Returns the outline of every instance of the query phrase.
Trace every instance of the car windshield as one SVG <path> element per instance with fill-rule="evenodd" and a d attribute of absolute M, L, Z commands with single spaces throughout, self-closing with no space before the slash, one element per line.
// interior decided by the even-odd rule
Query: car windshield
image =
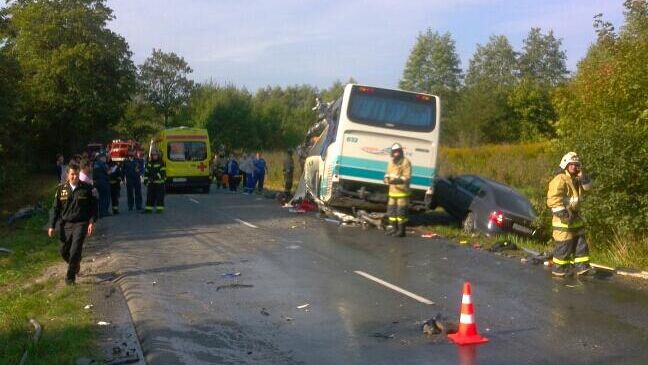
<path fill-rule="evenodd" d="M 493 189 L 496 204 L 500 207 L 515 214 L 517 214 L 534 219 L 536 214 L 528 199 L 522 196 L 507 186 L 496 183 L 491 183 Z"/>
<path fill-rule="evenodd" d="M 168 156 L 169 160 L 174 161 L 202 161 L 207 158 L 206 147 L 206 142 L 192 142 L 184 141 L 182 142 L 169 142 L 168 147 Z"/>
<path fill-rule="evenodd" d="M 436 99 L 429 96 L 394 90 L 354 86 L 351 93 L 348 111 L 348 117 L 354 122 L 404 130 L 427 132 L 435 129 L 436 105 Z"/>

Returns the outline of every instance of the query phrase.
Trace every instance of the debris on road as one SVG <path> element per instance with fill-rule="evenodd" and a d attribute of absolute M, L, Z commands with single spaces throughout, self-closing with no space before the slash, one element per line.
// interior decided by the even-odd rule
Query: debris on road
<path fill-rule="evenodd" d="M 94 306 L 93 304 L 89 304 L 83 307 L 85 308 L 83 309 L 87 310 L 91 310 Z"/>
<path fill-rule="evenodd" d="M 648 279 L 648 271 L 635 271 L 628 269 L 618 269 L 617 268 L 616 273 L 623 276 L 636 277 L 634 278 Z"/>
<path fill-rule="evenodd" d="M 497 241 L 489 250 L 489 251 L 494 252 L 501 252 L 507 250 L 516 250 L 518 249 L 517 244 L 506 241 Z"/>
<path fill-rule="evenodd" d="M 529 259 L 523 257 L 524 258 L 522 258 L 519 260 L 523 263 L 525 263 L 529 262 Z"/>
<path fill-rule="evenodd" d="M 227 278 L 231 278 L 240 277 L 241 275 L 241 273 L 239 272 L 229 272 L 221 274 L 222 277 Z"/>
<path fill-rule="evenodd" d="M 100 321 L 96 323 L 98 324 L 96 325 L 103 326 L 108 326 L 112 323 L 104 321 Z"/>
<path fill-rule="evenodd" d="M 260 312 L 262 315 L 266 316 L 270 316 L 270 313 L 265 309 L 267 308 L 262 308 Z"/>
<path fill-rule="evenodd" d="M 293 250 L 301 248 L 300 246 L 296 245 L 291 245 L 286 247 L 287 249 L 291 249 Z"/>
<path fill-rule="evenodd" d="M 230 284 L 218 286 L 216 289 L 216 291 L 218 291 L 224 289 L 231 289 L 248 288 L 252 288 L 253 286 L 254 285 L 247 284 L 243 284 L 233 283 L 235 284 Z"/>
<path fill-rule="evenodd" d="M 309 307 L 310 309 L 310 304 L 306 303 L 308 304 L 304 304 L 296 307 L 298 308 L 296 309 L 300 309 L 307 310 Z"/>
<path fill-rule="evenodd" d="M 370 337 L 372 337 L 386 339 L 393 339 L 395 336 L 396 335 L 392 333 L 388 334 L 379 332 L 375 332 L 370 335 Z"/>
<path fill-rule="evenodd" d="M 432 232 L 428 233 L 426 233 L 421 235 L 421 238 L 430 238 L 434 239 L 438 238 L 442 238 L 442 236 L 436 233 Z"/>
<path fill-rule="evenodd" d="M 324 218 L 324 222 L 325 221 L 329 223 L 337 224 L 338 225 L 342 224 L 342 222 L 338 220 L 328 218 Z"/>
<path fill-rule="evenodd" d="M 155 286 L 157 283 L 157 281 L 152 281 L 152 285 Z"/>
<path fill-rule="evenodd" d="M 286 316 L 282 316 L 282 318 L 289 322 L 294 320 L 294 318 Z"/>
<path fill-rule="evenodd" d="M 306 210 L 297 208 L 290 208 L 289 211 L 289 213 L 295 213 L 302 214 L 306 213 Z"/>

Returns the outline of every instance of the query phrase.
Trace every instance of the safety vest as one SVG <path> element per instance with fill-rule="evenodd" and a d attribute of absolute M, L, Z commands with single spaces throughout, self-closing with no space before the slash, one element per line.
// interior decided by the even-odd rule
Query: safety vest
<path fill-rule="evenodd" d="M 410 193 L 409 187 L 411 176 L 411 162 L 406 157 L 402 157 L 396 164 L 391 160 L 389 161 L 385 177 L 402 179 L 404 183 L 398 184 L 389 184 L 389 197 L 394 198 L 400 198 L 409 197 Z"/>

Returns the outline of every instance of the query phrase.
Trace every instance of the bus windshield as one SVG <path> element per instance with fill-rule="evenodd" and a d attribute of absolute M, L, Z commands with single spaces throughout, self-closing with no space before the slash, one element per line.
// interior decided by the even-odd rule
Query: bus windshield
<path fill-rule="evenodd" d="M 403 130 L 426 132 L 434 130 L 436 122 L 436 99 L 430 96 L 400 91 L 354 85 L 351 92 L 348 110 L 348 118 L 354 122 Z"/>
<path fill-rule="evenodd" d="M 196 142 L 183 141 L 179 142 L 168 142 L 168 156 L 169 160 L 174 161 L 202 161 L 207 158 L 206 147 L 206 142 Z"/>

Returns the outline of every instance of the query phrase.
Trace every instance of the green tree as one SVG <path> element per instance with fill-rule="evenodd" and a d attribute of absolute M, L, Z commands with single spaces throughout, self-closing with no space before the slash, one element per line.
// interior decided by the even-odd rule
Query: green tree
<path fill-rule="evenodd" d="M 580 62 L 574 79 L 555 94 L 554 101 L 559 117 L 557 125 L 558 138 L 557 149 L 563 153 L 574 150 L 581 155 L 585 166 L 594 176 L 594 189 L 586 201 L 582 211 L 595 238 L 600 243 L 609 242 L 617 232 L 628 240 L 633 237 L 645 239 L 648 229 L 648 116 L 648 3 L 644 0 L 626 0 L 625 5 L 625 23 L 618 35 L 610 31 L 609 23 L 595 22 L 599 37 L 597 43 L 590 48 L 585 58 Z"/>
<path fill-rule="evenodd" d="M 514 123 L 516 123 L 516 140 L 531 141 L 553 137 L 555 133 L 552 123 L 556 118 L 556 114 L 551 99 L 551 95 L 552 89 L 546 85 L 542 84 L 531 78 L 523 78 L 512 90 L 508 96 L 508 105 L 514 116 Z"/>
<path fill-rule="evenodd" d="M 450 33 L 440 34 L 429 29 L 425 32 L 419 34 L 405 66 L 402 78 L 399 83 L 399 87 L 406 90 L 429 93 L 445 97 L 454 95 L 461 85 L 462 76 L 460 66 L 460 60 L 455 48 L 455 42 L 452 38 Z"/>
<path fill-rule="evenodd" d="M 533 79 L 541 83 L 553 86 L 559 85 L 567 80 L 568 72 L 566 66 L 566 55 L 565 51 L 561 49 L 562 40 L 555 37 L 552 29 L 546 34 L 542 33 L 540 28 L 531 28 L 527 38 L 523 40 L 523 51 L 519 58 L 519 65 L 521 77 Z"/>
<path fill-rule="evenodd" d="M 40 147 L 41 156 L 51 157 L 52 153 L 78 151 L 90 139 L 106 137 L 110 132 L 110 128 L 120 119 L 135 84 L 135 71 L 128 45 L 122 37 L 108 29 L 107 23 L 113 19 L 112 11 L 103 0 L 51 0 L 45 1 L 22 0 L 11 2 L 5 11 L 9 18 L 5 47 L 15 58 L 22 72 L 21 85 L 21 116 L 22 130 L 29 130 L 33 145 Z"/>
<path fill-rule="evenodd" d="M 169 119 L 178 113 L 181 107 L 186 105 L 194 87 L 194 83 L 188 77 L 193 71 L 184 59 L 172 52 L 166 53 L 158 49 L 153 49 L 152 55 L 146 59 L 144 63 L 140 66 L 139 78 L 145 97 L 163 117 L 165 127 L 168 126 Z"/>
<path fill-rule="evenodd" d="M 516 54 L 505 35 L 492 35 L 486 45 L 477 44 L 477 48 L 473 56 L 469 62 L 469 66 L 466 76 L 466 85 L 469 87 L 480 83 L 487 82 L 499 88 L 504 88 L 513 86 L 517 80 L 518 68 Z"/>

